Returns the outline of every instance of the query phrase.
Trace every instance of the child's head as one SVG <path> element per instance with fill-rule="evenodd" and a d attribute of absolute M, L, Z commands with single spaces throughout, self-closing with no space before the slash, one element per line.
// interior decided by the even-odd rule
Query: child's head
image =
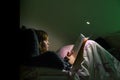
<path fill-rule="evenodd" d="M 48 51 L 49 43 L 48 36 L 47 32 L 46 32 L 42 30 L 35 30 L 36 33 L 38 38 L 39 44 L 39 49 L 41 53 L 43 53 L 47 51 Z"/>

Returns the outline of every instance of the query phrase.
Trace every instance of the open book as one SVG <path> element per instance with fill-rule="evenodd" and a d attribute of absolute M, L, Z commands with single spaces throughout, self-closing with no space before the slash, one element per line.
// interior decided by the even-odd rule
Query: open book
<path fill-rule="evenodd" d="M 86 41 L 90 38 L 83 36 L 85 35 L 81 34 L 80 35 L 75 44 L 72 50 L 75 52 L 71 55 L 74 59 L 73 58 L 72 62 L 69 61 L 72 65 L 70 76 L 71 74 L 71 80 L 73 80 L 76 73 L 77 71 L 78 73 L 78 69 L 79 70 L 81 66 L 80 66 L 82 62 L 83 64 L 84 57 L 83 59 L 84 47 L 86 43 Z M 80 77 L 76 76 L 77 80 L 79 80 L 79 78 Z M 88 72 L 87 71 L 87 73 L 88 73 Z"/>
<path fill-rule="evenodd" d="M 85 39 L 89 39 L 89 37 L 86 37 L 82 34 L 80 34 L 80 35 L 76 41 L 72 50 L 74 51 L 74 54 L 73 55 L 75 59 L 77 55 Z"/>

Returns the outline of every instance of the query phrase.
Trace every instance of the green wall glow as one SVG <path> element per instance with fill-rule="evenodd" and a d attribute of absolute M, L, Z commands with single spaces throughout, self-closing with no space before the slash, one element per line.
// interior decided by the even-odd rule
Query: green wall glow
<path fill-rule="evenodd" d="M 21 0 L 20 3 L 20 22 L 21 26 L 23 24 L 36 27 L 37 26 L 41 26 L 37 28 L 39 29 L 43 29 L 43 28 L 47 29 L 48 32 L 52 32 L 51 34 L 55 39 L 56 37 L 55 41 L 58 37 L 56 36 L 59 36 L 59 41 L 63 44 L 59 45 L 61 44 L 58 45 L 59 47 L 66 44 L 73 43 L 79 35 L 81 33 L 85 34 L 87 36 L 93 36 L 90 38 L 95 39 L 96 37 L 103 36 L 103 37 L 105 36 L 115 32 L 120 31 L 120 1 L 118 0 Z M 87 21 L 91 22 L 89 23 L 91 24 L 86 24 Z M 53 44 L 55 43 L 53 42 L 52 42 Z M 65 42 L 62 42 L 63 41 Z"/>

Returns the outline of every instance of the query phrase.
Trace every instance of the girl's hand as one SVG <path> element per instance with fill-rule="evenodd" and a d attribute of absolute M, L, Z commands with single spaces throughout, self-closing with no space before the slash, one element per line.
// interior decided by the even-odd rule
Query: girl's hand
<path fill-rule="evenodd" d="M 67 53 L 68 58 L 69 57 L 73 54 L 74 54 L 74 53 L 73 49 L 72 51 Z"/>
<path fill-rule="evenodd" d="M 75 59 L 74 55 L 74 51 L 70 51 L 72 52 L 68 52 L 66 56 L 69 60 L 69 63 L 72 64 L 74 63 Z"/>

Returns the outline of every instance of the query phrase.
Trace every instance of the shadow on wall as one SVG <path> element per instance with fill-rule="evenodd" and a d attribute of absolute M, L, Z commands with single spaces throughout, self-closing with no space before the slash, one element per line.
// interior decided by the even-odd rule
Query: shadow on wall
<path fill-rule="evenodd" d="M 95 39 L 95 41 L 107 50 L 111 48 L 111 47 L 107 41 L 103 38 L 101 37 L 99 37 Z"/>
<path fill-rule="evenodd" d="M 118 32 L 113 34 L 105 37 L 103 38 L 104 37 L 99 37 L 94 40 L 98 43 L 104 48 L 108 51 L 115 57 L 120 61 L 120 31 Z"/>
<path fill-rule="evenodd" d="M 111 47 L 118 48 L 120 48 L 120 42 L 119 44 L 120 40 L 120 32 L 106 37 L 104 39 L 109 43 Z"/>

